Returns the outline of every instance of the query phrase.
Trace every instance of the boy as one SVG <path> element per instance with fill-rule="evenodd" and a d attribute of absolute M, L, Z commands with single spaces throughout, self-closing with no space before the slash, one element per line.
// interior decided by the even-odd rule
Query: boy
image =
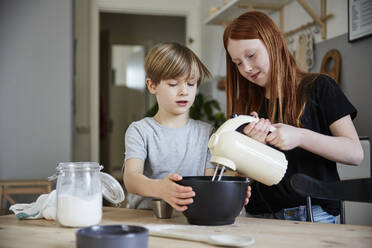
<path fill-rule="evenodd" d="M 193 103 L 197 92 L 197 87 L 205 77 L 210 77 L 210 72 L 190 49 L 177 43 L 162 43 L 151 50 L 146 58 L 145 67 L 147 77 L 146 82 L 149 92 L 155 95 L 158 103 L 158 111 L 153 118 L 145 118 L 130 125 L 126 131 L 125 142 L 124 183 L 129 193 L 127 197 L 130 208 L 151 209 L 151 198 L 161 198 L 178 211 L 185 211 L 188 204 L 192 204 L 195 193 L 192 189 L 175 183 L 183 178 L 179 175 L 191 176 L 213 175 L 214 167 L 210 162 L 210 154 L 208 148 L 208 141 L 213 129 L 211 125 L 197 120 L 189 119 L 189 110 Z"/>

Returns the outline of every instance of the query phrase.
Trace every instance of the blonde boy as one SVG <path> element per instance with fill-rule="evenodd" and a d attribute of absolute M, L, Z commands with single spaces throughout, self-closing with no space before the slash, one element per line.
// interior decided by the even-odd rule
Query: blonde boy
<path fill-rule="evenodd" d="M 130 193 L 127 198 L 131 208 L 151 209 L 151 198 L 162 198 L 178 211 L 183 211 L 187 209 L 187 205 L 193 202 L 192 198 L 195 194 L 191 187 L 182 186 L 176 183 L 184 176 L 191 176 L 212 175 L 215 167 L 209 162 L 210 156 L 207 144 L 213 129 L 209 124 L 189 118 L 189 110 L 193 103 L 197 92 L 197 87 L 205 77 L 210 77 L 210 72 L 190 49 L 177 43 L 162 43 L 151 50 L 146 58 L 145 67 L 147 77 L 146 82 L 149 92 L 155 95 L 158 103 L 158 111 L 153 118 L 145 118 L 130 125 L 126 131 L 125 142 L 124 181 L 126 189 Z"/>

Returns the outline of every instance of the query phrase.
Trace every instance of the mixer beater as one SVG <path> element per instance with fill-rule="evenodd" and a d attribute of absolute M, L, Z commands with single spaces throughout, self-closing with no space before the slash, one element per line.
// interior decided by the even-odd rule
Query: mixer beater
<path fill-rule="evenodd" d="M 220 173 L 218 177 L 218 180 L 216 181 L 220 181 L 223 174 L 225 170 L 225 166 L 222 165 L 222 167 Z M 217 164 L 216 167 L 213 177 L 212 176 L 212 181 L 214 181 L 216 176 L 219 169 L 219 166 L 221 165 Z"/>

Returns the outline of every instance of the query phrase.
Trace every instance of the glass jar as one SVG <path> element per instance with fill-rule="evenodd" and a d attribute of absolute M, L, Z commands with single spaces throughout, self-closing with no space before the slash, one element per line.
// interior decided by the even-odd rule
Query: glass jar
<path fill-rule="evenodd" d="M 102 191 L 101 187 L 100 170 L 104 167 L 94 162 L 69 162 L 67 163 L 60 163 L 57 167 L 57 220 L 62 226 L 75 227 L 79 227 L 95 225 L 101 221 L 102 215 Z"/>

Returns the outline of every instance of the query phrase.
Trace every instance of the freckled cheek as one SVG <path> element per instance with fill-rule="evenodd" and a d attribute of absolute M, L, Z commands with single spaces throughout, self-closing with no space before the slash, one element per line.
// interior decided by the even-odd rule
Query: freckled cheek
<path fill-rule="evenodd" d="M 269 58 L 267 58 L 263 61 L 262 65 L 263 63 L 263 68 L 265 73 L 269 73 L 270 71 L 270 63 Z"/>
<path fill-rule="evenodd" d="M 245 78 L 247 78 L 248 77 L 246 72 L 242 69 L 238 69 L 238 70 L 240 74 L 241 75 Z"/>
<path fill-rule="evenodd" d="M 188 90 L 188 95 L 191 96 L 197 95 L 196 94 L 197 90 L 196 86 L 195 88 L 193 87 L 189 87 Z"/>
<path fill-rule="evenodd" d="M 192 94 L 196 95 L 197 91 L 197 87 L 193 87 L 191 91 L 192 93 Z"/>
<path fill-rule="evenodd" d="M 169 103 L 173 102 L 176 97 L 172 95 L 168 94 L 161 94 L 163 95 L 158 95 L 158 102 L 167 103 Z"/>
<path fill-rule="evenodd" d="M 194 103 L 196 98 L 197 92 L 195 92 L 195 94 L 191 97 L 189 98 L 190 104 L 190 105 L 194 105 L 192 104 Z"/>

